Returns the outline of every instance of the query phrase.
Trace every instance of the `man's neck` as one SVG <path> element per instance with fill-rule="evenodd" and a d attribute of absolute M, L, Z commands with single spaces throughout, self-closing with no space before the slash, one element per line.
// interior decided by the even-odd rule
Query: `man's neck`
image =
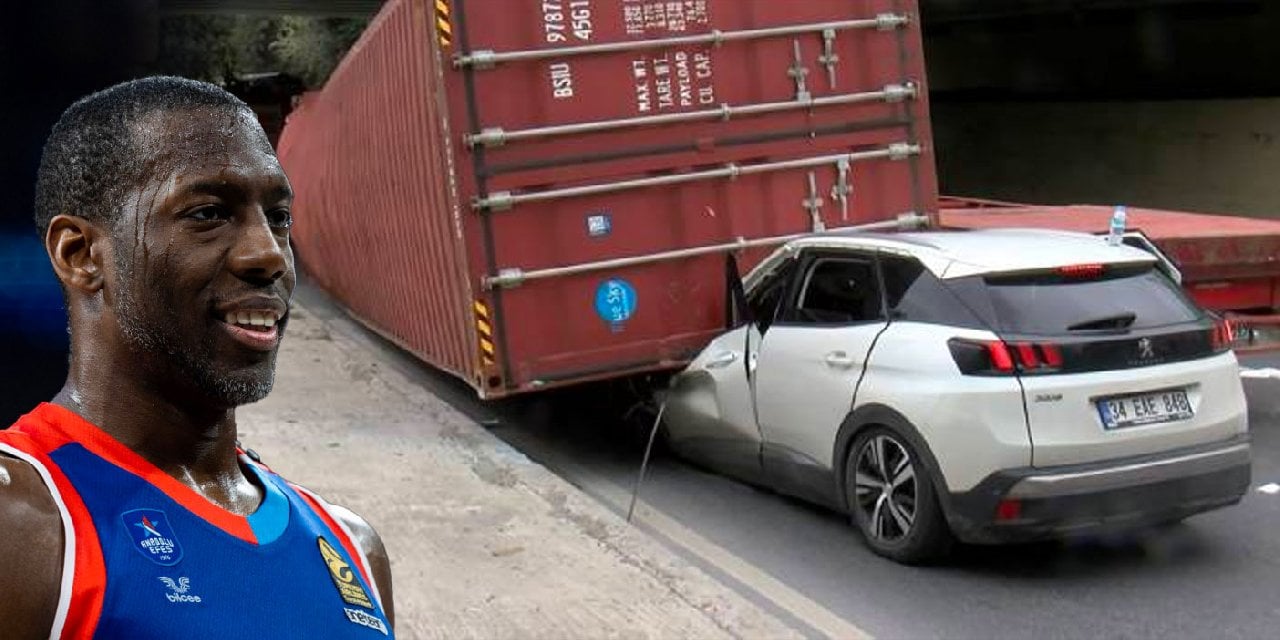
<path fill-rule="evenodd" d="M 53 402 L 74 412 L 170 476 L 191 488 L 210 502 L 232 512 L 247 515 L 257 509 L 265 492 L 241 465 L 237 453 L 237 429 L 234 406 L 216 400 L 162 354 L 130 344 L 121 331 L 102 329 L 119 323 L 90 305 L 72 306 L 69 310 L 73 325 L 86 327 L 72 333 L 68 377 Z"/>
<path fill-rule="evenodd" d="M 70 375 L 63 388 L 54 398 L 53 402 L 77 413 L 131 450 L 172 475 L 195 473 L 200 475 L 217 474 L 236 469 L 235 458 L 236 427 L 233 409 L 215 409 L 175 403 L 150 385 L 125 377 L 112 378 L 110 386 L 89 384 Z"/>
<path fill-rule="evenodd" d="M 52 402 L 76 413 L 172 477 L 187 485 L 213 503 L 236 513 L 250 514 L 261 501 L 261 490 L 241 470 L 236 452 L 237 433 L 234 408 L 215 405 L 192 392 L 178 389 L 173 377 L 145 376 L 138 362 L 105 362 L 101 351 L 91 363 L 73 356 L 67 381 Z M 103 371 L 119 372 L 113 376 L 102 376 Z"/>

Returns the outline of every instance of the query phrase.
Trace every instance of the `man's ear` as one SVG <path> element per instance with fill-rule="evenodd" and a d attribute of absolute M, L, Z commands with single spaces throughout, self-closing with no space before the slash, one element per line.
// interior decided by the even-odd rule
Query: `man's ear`
<path fill-rule="evenodd" d="M 91 294 L 98 292 L 103 286 L 102 258 L 104 254 L 102 243 L 106 242 L 107 238 L 94 223 L 82 217 L 67 215 L 58 215 L 51 220 L 45 239 L 45 244 L 55 273 L 65 287 Z"/>

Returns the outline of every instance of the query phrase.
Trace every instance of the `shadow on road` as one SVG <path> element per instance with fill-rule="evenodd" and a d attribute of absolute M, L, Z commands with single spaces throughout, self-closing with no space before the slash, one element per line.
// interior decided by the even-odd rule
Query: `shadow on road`
<path fill-rule="evenodd" d="M 967 573 L 1015 579 L 1059 578 L 1075 576 L 1099 577 L 1110 572 L 1123 573 L 1138 567 L 1150 567 L 1175 563 L 1183 566 L 1209 560 L 1215 555 L 1214 548 L 1197 531 L 1195 525 L 1178 524 L 1095 538 L 995 546 L 962 545 L 957 548 L 946 568 Z"/>

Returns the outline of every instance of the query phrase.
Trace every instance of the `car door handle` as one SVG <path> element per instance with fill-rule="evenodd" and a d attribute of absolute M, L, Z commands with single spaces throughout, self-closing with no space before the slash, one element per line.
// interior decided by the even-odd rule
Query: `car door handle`
<path fill-rule="evenodd" d="M 723 368 L 737 361 L 738 357 L 737 353 L 729 351 L 725 351 L 716 354 L 709 359 L 705 364 L 705 368 L 712 369 Z"/>
<path fill-rule="evenodd" d="M 838 351 L 827 354 L 825 358 L 827 365 L 833 368 L 844 369 L 849 369 L 853 367 L 857 364 L 855 360 L 842 351 Z"/>

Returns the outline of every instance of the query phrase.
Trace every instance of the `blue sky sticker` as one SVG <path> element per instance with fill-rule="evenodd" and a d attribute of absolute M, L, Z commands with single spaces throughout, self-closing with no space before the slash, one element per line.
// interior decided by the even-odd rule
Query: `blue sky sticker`
<path fill-rule="evenodd" d="M 600 284 L 595 294 L 595 308 L 598 315 L 607 323 L 615 327 L 632 318 L 636 312 L 638 305 L 637 293 L 634 287 L 624 279 L 610 279 Z"/>
<path fill-rule="evenodd" d="M 182 559 L 182 549 L 164 512 L 154 509 L 136 509 L 122 514 L 121 518 L 134 543 L 134 547 L 145 557 L 154 562 L 163 566 L 174 566 Z"/>

